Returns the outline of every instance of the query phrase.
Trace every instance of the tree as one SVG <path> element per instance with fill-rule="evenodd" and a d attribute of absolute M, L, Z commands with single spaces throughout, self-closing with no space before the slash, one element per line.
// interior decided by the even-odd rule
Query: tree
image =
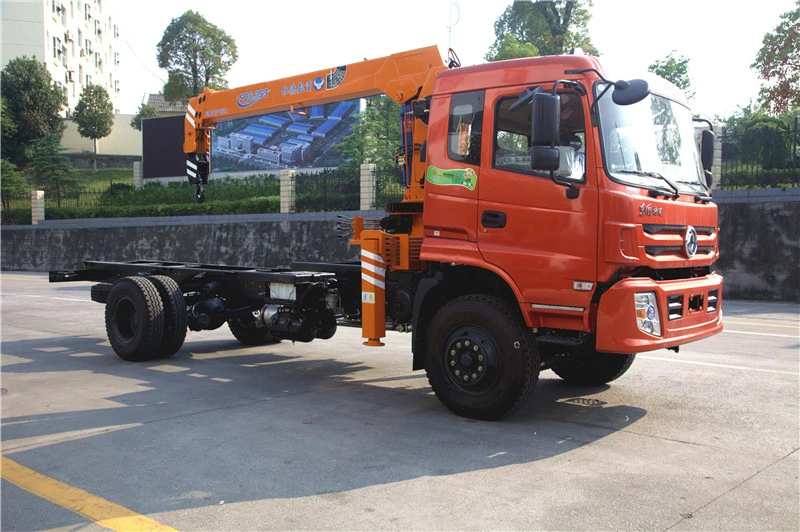
<path fill-rule="evenodd" d="M 540 51 L 531 43 L 527 42 L 520 42 L 515 34 L 509 33 L 502 36 L 502 38 L 491 47 L 489 52 L 486 57 L 489 61 L 498 61 L 502 60 L 538 56 Z"/>
<path fill-rule="evenodd" d="M 689 58 L 682 56 L 676 56 L 677 52 L 674 50 L 664 59 L 655 61 L 648 68 L 649 71 L 658 75 L 671 82 L 683 91 L 687 99 L 692 99 L 696 93 L 691 89 L 691 80 L 688 73 L 689 65 Z"/>
<path fill-rule="evenodd" d="M 239 57 L 234 39 L 222 30 L 208 21 L 197 12 L 189 10 L 179 17 L 171 20 L 157 46 L 157 58 L 159 67 L 168 70 L 168 81 L 164 88 L 165 99 L 169 101 L 186 101 L 191 97 L 198 95 L 205 86 L 214 89 L 227 89 L 226 73 Z"/>
<path fill-rule="evenodd" d="M 537 55 L 550 55 L 567 53 L 573 48 L 580 48 L 593 55 L 599 54 L 588 35 L 588 22 L 591 16 L 588 8 L 592 6 L 592 0 L 520 1 L 513 2 L 495 22 L 496 40 L 485 57 L 489 62 L 509 57 L 521 57 L 515 53 L 531 53 L 535 50 Z M 508 37 L 510 34 L 516 38 L 516 42 Z"/>
<path fill-rule="evenodd" d="M 795 9 L 781 15 L 779 23 L 772 32 L 765 34 L 762 47 L 759 51 L 754 62 L 750 67 L 757 70 L 759 77 L 765 82 L 762 86 L 760 91 L 759 102 L 763 109 L 774 114 L 778 114 L 795 109 L 800 108 L 800 0 L 797 0 Z"/>
<path fill-rule="evenodd" d="M 77 124 L 79 134 L 83 137 L 93 139 L 94 156 L 92 160 L 94 170 L 96 170 L 97 140 L 108 136 L 112 131 L 114 119 L 114 109 L 106 89 L 98 85 L 88 85 L 83 89 L 73 114 L 73 119 Z"/>
<path fill-rule="evenodd" d="M 2 203 L 3 209 L 8 210 L 10 206 L 8 201 L 10 196 L 17 196 L 25 194 L 29 192 L 29 186 L 24 174 L 18 171 L 15 165 L 6 159 L 0 160 L 0 191 L 2 191 Z"/>
<path fill-rule="evenodd" d="M 392 99 L 384 95 L 368 98 L 366 108 L 359 116 L 359 122 L 354 125 L 351 132 L 341 143 L 337 145 L 336 150 L 353 164 L 372 163 L 380 167 L 386 167 L 394 164 L 395 149 L 400 145 L 400 128 L 399 105 Z"/>
<path fill-rule="evenodd" d="M 28 170 L 30 183 L 46 191 L 55 192 L 60 208 L 60 197 L 62 192 L 75 185 L 76 181 L 73 175 L 73 167 L 67 158 L 60 153 L 66 149 L 59 145 L 59 137 L 55 134 L 49 134 L 43 138 L 34 140 L 30 144 L 30 151 L 31 165 Z"/>
<path fill-rule="evenodd" d="M 19 165 L 26 163 L 25 149 L 29 142 L 35 139 L 40 139 L 51 133 L 56 134 L 59 140 L 65 126 L 59 113 L 66 104 L 64 92 L 54 84 L 53 79 L 43 63 L 33 58 L 23 56 L 11 60 L 2 70 L 2 94 L 7 106 L 3 111 L 3 128 L 7 126 L 7 119 L 16 126 L 16 133 L 9 137 L 3 134 L 2 156 Z"/>
<path fill-rule="evenodd" d="M 131 127 L 139 131 L 142 131 L 142 123 L 143 119 L 150 118 L 155 118 L 160 116 L 160 114 L 155 106 L 147 104 L 141 104 L 137 112 L 133 117 L 130 122 Z"/>
<path fill-rule="evenodd" d="M 2 137 L 0 141 L 0 146 L 12 145 L 17 132 L 17 127 L 13 120 L 9 115 L 5 97 L 0 96 L 0 134 Z"/>

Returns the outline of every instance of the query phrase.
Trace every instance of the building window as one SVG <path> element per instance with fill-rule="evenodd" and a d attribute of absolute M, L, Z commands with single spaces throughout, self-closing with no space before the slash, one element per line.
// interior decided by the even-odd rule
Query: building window
<path fill-rule="evenodd" d="M 62 46 L 61 41 L 58 37 L 53 37 L 53 57 L 58 60 L 63 60 L 63 50 Z"/>

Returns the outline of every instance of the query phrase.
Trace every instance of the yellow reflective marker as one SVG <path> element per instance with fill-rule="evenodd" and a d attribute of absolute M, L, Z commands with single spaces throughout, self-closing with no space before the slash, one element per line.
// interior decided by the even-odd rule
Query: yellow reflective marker
<path fill-rule="evenodd" d="M 39 497 L 76 513 L 108 529 L 124 532 L 145 531 L 176 531 L 174 529 L 93 494 L 45 476 L 25 467 L 6 457 L 2 457 L 2 479 L 7 481 Z"/>

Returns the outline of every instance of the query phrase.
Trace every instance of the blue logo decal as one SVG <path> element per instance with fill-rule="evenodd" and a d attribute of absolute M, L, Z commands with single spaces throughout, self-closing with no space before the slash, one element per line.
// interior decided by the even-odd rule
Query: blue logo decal
<path fill-rule="evenodd" d="M 324 82 L 325 84 L 324 78 L 320 76 L 321 77 L 317 77 L 314 81 L 314 86 L 315 90 L 321 90 L 324 86 Z"/>
<path fill-rule="evenodd" d="M 238 108 L 246 108 L 251 106 L 262 99 L 267 98 L 269 94 L 269 89 L 258 89 L 258 90 L 240 93 L 237 96 L 236 100 Z"/>

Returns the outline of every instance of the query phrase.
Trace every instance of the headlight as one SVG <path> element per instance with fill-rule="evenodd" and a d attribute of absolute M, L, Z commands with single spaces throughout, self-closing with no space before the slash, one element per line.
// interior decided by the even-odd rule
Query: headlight
<path fill-rule="evenodd" d="M 636 322 L 639 329 L 644 332 L 656 336 L 661 336 L 660 318 L 656 298 L 656 294 L 652 292 L 645 293 L 634 293 Z"/>

